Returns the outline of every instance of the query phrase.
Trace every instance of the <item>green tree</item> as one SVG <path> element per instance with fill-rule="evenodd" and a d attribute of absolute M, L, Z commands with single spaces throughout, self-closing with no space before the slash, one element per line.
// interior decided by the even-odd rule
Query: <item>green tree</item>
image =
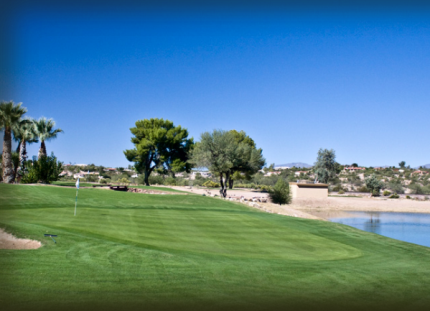
<path fill-rule="evenodd" d="M 378 196 L 382 187 L 383 187 L 383 183 L 379 180 L 377 178 L 375 174 L 372 174 L 370 177 L 365 180 L 366 187 L 370 190 L 372 196 Z"/>
<path fill-rule="evenodd" d="M 321 148 L 318 152 L 317 159 L 314 165 L 314 170 L 317 176 L 317 180 L 322 183 L 327 183 L 329 179 L 335 177 L 338 166 L 335 160 L 336 157 L 335 152 L 332 148 L 331 150 Z"/>
<path fill-rule="evenodd" d="M 17 151 L 19 154 L 19 165 L 15 168 L 15 172 L 16 182 L 19 183 L 22 177 L 26 172 L 25 164 L 27 160 L 27 152 L 26 147 L 27 143 L 29 144 L 33 143 L 38 142 L 38 138 L 35 131 L 34 123 L 34 119 L 25 119 L 18 123 L 13 129 L 14 140 L 18 142 L 18 146 Z"/>
<path fill-rule="evenodd" d="M 12 129 L 20 122 L 22 117 L 27 111 L 27 108 L 21 107 L 22 103 L 15 104 L 11 101 L 9 102 L 0 102 L 0 130 L 4 130 L 3 150 L 2 157 L 2 178 L 4 183 L 12 183 L 15 179 L 13 166 L 12 159 Z"/>
<path fill-rule="evenodd" d="M 354 167 L 358 167 L 358 164 L 356 163 L 352 163 L 352 165 L 350 166 Z"/>
<path fill-rule="evenodd" d="M 180 126 L 175 127 L 172 121 L 155 118 L 136 121 L 135 126 L 129 130 L 134 136 L 131 140 L 135 147 L 134 149 L 125 150 L 124 153 L 128 161 L 135 163 L 135 168 L 138 173 L 144 174 L 144 181 L 145 185 L 149 186 L 149 177 L 153 170 L 157 168 L 166 170 L 174 176 L 175 173 L 185 171 L 190 173 L 191 165 L 188 161 L 189 157 L 189 153 L 192 148 L 194 143 L 192 138 L 188 139 L 188 131 Z"/>
<path fill-rule="evenodd" d="M 399 164 L 400 169 L 401 168 L 405 168 L 406 164 L 406 162 L 405 161 L 401 161 Z"/>
<path fill-rule="evenodd" d="M 47 119 L 43 117 L 38 120 L 34 121 L 36 135 L 37 135 L 40 141 L 41 144 L 38 155 L 39 160 L 42 156 L 47 156 L 46 146 L 45 142 L 49 141 L 56 138 L 58 133 L 62 133 L 64 131 L 61 129 L 54 129 L 55 125 L 55 121 L 52 119 Z"/>
<path fill-rule="evenodd" d="M 284 204 L 288 204 L 291 202 L 291 198 L 290 193 L 289 184 L 285 182 L 286 181 L 282 178 L 278 178 L 278 179 L 275 185 L 272 189 L 269 189 L 269 196 L 272 202 L 273 203 L 281 205 Z"/>
<path fill-rule="evenodd" d="M 236 156 L 233 160 L 233 166 L 231 167 L 228 181 L 229 189 L 233 189 L 233 184 L 235 179 L 240 179 L 241 177 L 240 173 L 244 173 L 247 179 L 249 179 L 251 175 L 257 173 L 265 164 L 265 160 L 262 154 L 262 149 L 257 149 L 254 140 L 248 136 L 246 134 L 244 131 L 237 132 L 236 130 L 232 130 L 228 132 L 233 136 L 235 141 L 237 145 Z"/>
<path fill-rule="evenodd" d="M 223 198 L 227 196 L 227 183 L 231 174 L 231 170 L 234 166 L 235 160 L 237 157 L 238 145 L 234 137 L 231 132 L 220 130 L 215 130 L 211 133 L 205 132 L 201 134 L 200 142 L 197 142 L 191 156 L 190 163 L 198 167 L 208 168 L 211 172 L 219 176 L 220 180 L 220 194 Z"/>
<path fill-rule="evenodd" d="M 34 183 L 38 182 L 42 183 L 46 183 L 48 184 L 59 179 L 59 175 L 61 172 L 63 167 L 61 162 L 57 161 L 57 159 L 52 152 L 50 156 L 43 156 L 39 159 L 37 161 L 33 161 L 33 165 L 30 168 L 28 174 L 24 175 L 22 179 L 22 183 Z"/>

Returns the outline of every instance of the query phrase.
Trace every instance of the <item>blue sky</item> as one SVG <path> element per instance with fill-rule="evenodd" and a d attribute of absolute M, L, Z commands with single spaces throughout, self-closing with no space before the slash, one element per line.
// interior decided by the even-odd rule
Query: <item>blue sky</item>
<path fill-rule="evenodd" d="M 326 10 L 284 9 L 250 10 L 240 13 L 236 10 L 181 10 L 105 10 L 101 11 L 28 9 L 16 11 L 10 34 L 12 55 L 7 84 L 0 99 L 22 102 L 31 117 L 52 117 L 65 132 L 47 145 L 48 152 L 52 151 L 65 163 L 92 163 L 108 166 L 125 166 L 129 164 L 122 151 L 132 147 L 130 129 L 136 120 L 155 117 L 168 119 L 189 129 L 190 135 L 198 141 L 200 133 L 214 129 L 243 130 L 261 147 L 268 163 L 304 162 L 312 164 L 319 148 L 335 149 L 339 163 L 356 163 L 367 166 L 396 165 L 403 159 L 413 167 L 430 163 L 430 145 L 428 141 L 430 126 L 430 21 L 428 11 L 380 11 Z M 37 154 L 38 146 L 29 146 L 30 155 Z"/>

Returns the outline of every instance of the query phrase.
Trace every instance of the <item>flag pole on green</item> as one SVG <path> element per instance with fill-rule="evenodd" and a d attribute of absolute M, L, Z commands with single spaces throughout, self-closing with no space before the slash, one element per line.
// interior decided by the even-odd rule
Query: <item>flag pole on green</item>
<path fill-rule="evenodd" d="M 76 189 L 77 189 L 76 193 L 75 204 L 74 216 L 76 216 L 77 202 L 78 197 L 79 183 L 79 176 L 76 183 Z"/>

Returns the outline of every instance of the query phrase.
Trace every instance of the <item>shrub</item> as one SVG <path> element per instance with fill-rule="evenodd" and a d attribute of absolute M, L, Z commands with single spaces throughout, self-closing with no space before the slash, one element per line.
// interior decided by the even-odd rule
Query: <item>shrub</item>
<path fill-rule="evenodd" d="M 62 163 L 57 161 L 57 159 L 52 152 L 50 156 L 43 156 L 38 160 L 33 162 L 33 164 L 30 168 L 28 174 L 24 175 L 20 183 L 34 183 L 38 182 L 45 183 L 49 183 L 53 181 L 57 181 L 62 170 Z"/>
<path fill-rule="evenodd" d="M 107 184 L 107 180 L 105 179 L 101 179 L 100 182 L 102 184 Z"/>
<path fill-rule="evenodd" d="M 388 196 L 392 193 L 389 191 L 385 190 L 383 193 L 384 196 Z M 393 195 L 397 195 L 395 192 Z"/>
<path fill-rule="evenodd" d="M 400 196 L 396 193 L 393 193 L 393 194 L 389 196 L 389 198 L 394 199 L 398 199 L 399 197 Z"/>
<path fill-rule="evenodd" d="M 213 188 L 220 187 L 220 184 L 212 181 L 210 180 L 207 181 L 202 184 L 202 186 L 210 188 Z"/>
<path fill-rule="evenodd" d="M 271 188 L 272 188 L 271 186 L 261 185 L 260 188 L 261 191 L 264 192 L 270 192 Z"/>
<path fill-rule="evenodd" d="M 178 185 L 177 184 L 176 178 L 170 176 L 170 177 L 165 178 L 164 181 L 164 185 L 174 186 Z"/>
<path fill-rule="evenodd" d="M 379 189 L 375 189 L 371 192 L 372 194 L 372 196 L 380 196 L 380 190 Z"/>
<path fill-rule="evenodd" d="M 373 196 L 379 196 L 380 189 L 382 188 L 383 184 L 380 180 L 379 181 L 375 175 L 371 175 L 370 177 L 365 180 L 366 187 L 370 190 Z"/>
<path fill-rule="evenodd" d="M 291 202 L 291 198 L 290 193 L 289 184 L 286 183 L 283 178 L 279 178 L 275 185 L 271 190 L 270 188 L 269 196 L 272 202 L 273 203 L 281 205 L 282 204 L 288 204 Z"/>
<path fill-rule="evenodd" d="M 122 179 L 118 179 L 117 182 L 120 184 L 128 184 L 131 182 L 126 178 L 120 178 Z"/>
<path fill-rule="evenodd" d="M 341 189 L 341 190 L 338 191 L 338 194 L 345 194 L 345 191 Z"/>
<path fill-rule="evenodd" d="M 359 188 L 358 191 L 361 192 L 370 192 L 370 190 L 365 186 L 363 186 Z"/>
<path fill-rule="evenodd" d="M 161 175 L 156 175 L 152 176 L 150 175 L 148 179 L 150 185 L 151 184 L 157 184 L 162 185 L 164 184 L 164 180 Z M 144 184 L 144 175 L 142 175 L 138 177 L 138 183 L 140 184 Z"/>
<path fill-rule="evenodd" d="M 413 190 L 412 191 L 412 193 L 417 194 L 424 194 L 424 190 L 422 186 L 418 184 L 414 183 L 413 183 L 409 185 L 409 189 Z"/>
<path fill-rule="evenodd" d="M 412 198 L 408 195 L 406 195 L 406 199 L 410 199 Z"/>
<path fill-rule="evenodd" d="M 339 184 L 335 185 L 332 189 L 332 191 L 338 192 L 339 191 L 343 190 L 342 186 Z"/>

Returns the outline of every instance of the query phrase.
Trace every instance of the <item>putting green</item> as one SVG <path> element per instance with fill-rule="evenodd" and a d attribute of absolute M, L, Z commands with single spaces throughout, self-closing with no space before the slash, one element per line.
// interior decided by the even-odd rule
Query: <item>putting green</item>
<path fill-rule="evenodd" d="M 340 224 L 269 214 L 240 204 L 213 198 L 194 195 L 152 195 L 96 189 L 80 189 L 77 216 L 73 216 L 75 190 L 70 188 L 0 184 L 0 226 L 18 236 L 40 240 L 44 246 L 36 250 L 0 250 L 0 301 L 4 310 L 72 309 L 103 308 L 155 309 L 159 308 L 259 310 L 287 308 L 374 309 L 426 309 L 430 301 L 430 249 L 364 232 Z M 57 234 L 56 244 L 48 237 L 43 237 L 46 233 Z"/>

